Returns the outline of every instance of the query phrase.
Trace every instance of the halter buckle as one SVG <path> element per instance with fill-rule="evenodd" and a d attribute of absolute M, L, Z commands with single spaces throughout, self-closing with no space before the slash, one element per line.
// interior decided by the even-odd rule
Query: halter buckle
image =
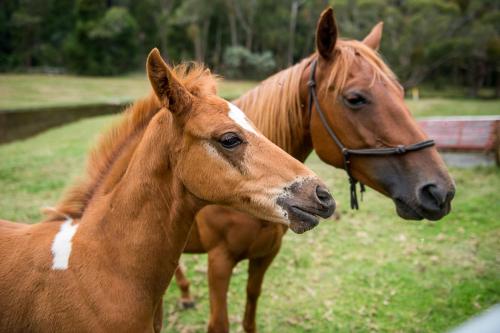
<path fill-rule="evenodd" d="M 406 153 L 406 149 L 404 145 L 398 145 L 396 149 L 396 151 L 398 154 L 402 154 Z"/>
<path fill-rule="evenodd" d="M 309 80 L 308 82 L 307 80 L 307 85 L 310 87 L 314 87 L 316 86 L 316 82 L 313 80 Z"/>

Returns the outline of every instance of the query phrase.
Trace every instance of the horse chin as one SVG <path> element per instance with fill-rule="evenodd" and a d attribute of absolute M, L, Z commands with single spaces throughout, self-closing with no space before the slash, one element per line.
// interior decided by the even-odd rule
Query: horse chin
<path fill-rule="evenodd" d="M 438 212 L 428 212 L 422 209 L 417 205 L 413 205 L 401 199 L 397 198 L 394 200 L 396 207 L 397 212 L 400 217 L 406 220 L 420 220 L 425 219 L 435 221 L 439 220 L 449 213 L 451 207 L 449 205 L 444 209 Z"/>
<path fill-rule="evenodd" d="M 266 215 L 261 214 L 262 211 L 251 211 L 251 214 L 259 218 L 273 223 L 280 224 L 284 225 L 291 229 L 294 233 L 301 234 L 314 228 L 319 224 L 319 218 L 314 212 L 310 212 L 300 208 L 293 206 L 285 206 L 284 212 L 286 213 L 272 216 Z"/>
<path fill-rule="evenodd" d="M 291 207 L 289 214 L 290 223 L 289 227 L 294 233 L 301 234 L 314 228 L 319 224 L 319 218 L 314 214 L 304 210 L 297 207 Z"/>
<path fill-rule="evenodd" d="M 301 234 L 312 229 L 316 226 L 317 226 L 319 222 L 317 218 L 314 222 L 306 221 L 295 222 L 291 222 L 289 226 L 290 228 L 294 233 Z"/>
<path fill-rule="evenodd" d="M 394 201 L 396 208 L 397 214 L 402 218 L 406 220 L 420 220 L 425 219 L 423 215 L 419 213 L 417 209 L 412 208 L 412 206 L 400 199 L 394 199 Z"/>

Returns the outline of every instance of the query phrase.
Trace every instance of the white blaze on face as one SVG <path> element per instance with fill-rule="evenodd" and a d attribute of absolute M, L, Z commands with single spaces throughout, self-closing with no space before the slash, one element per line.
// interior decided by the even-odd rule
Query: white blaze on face
<path fill-rule="evenodd" d="M 240 109 L 235 105 L 229 102 L 227 102 L 230 110 L 228 114 L 231 119 L 232 119 L 240 126 L 244 129 L 257 135 L 259 134 L 257 132 L 246 116 L 242 110 Z"/>
<path fill-rule="evenodd" d="M 68 216 L 64 223 L 62 223 L 59 231 L 54 238 L 51 250 L 53 255 L 53 261 L 52 270 L 65 270 L 68 268 L 72 247 L 72 240 L 78 228 L 78 224 L 73 224 L 73 220 Z"/>

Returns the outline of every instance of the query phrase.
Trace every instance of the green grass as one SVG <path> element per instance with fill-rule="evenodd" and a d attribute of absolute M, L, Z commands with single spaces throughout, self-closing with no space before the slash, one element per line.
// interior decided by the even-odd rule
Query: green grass
<path fill-rule="evenodd" d="M 500 99 L 492 100 L 455 99 L 433 98 L 428 99 L 422 99 L 418 101 L 408 100 L 406 101 L 409 108 L 416 117 L 443 116 L 468 115 L 472 116 L 485 115 L 500 115 Z"/>
<path fill-rule="evenodd" d="M 456 86 L 445 84 L 442 82 L 436 86 L 435 84 L 424 83 L 424 84 L 418 86 L 420 97 L 425 98 L 450 98 L 448 99 L 462 98 L 465 96 L 470 96 L 470 88 L 461 86 Z M 485 99 L 490 99 L 495 97 L 495 91 L 493 87 L 482 87 L 477 93 L 477 97 Z M 411 88 L 406 91 L 407 95 L 412 95 L 412 90 Z"/>
<path fill-rule="evenodd" d="M 344 173 L 327 166 L 313 154 L 306 163 L 327 182 L 339 204 L 342 217 L 339 221 L 325 221 L 315 229 L 303 235 L 287 233 L 280 253 L 267 274 L 258 312 L 258 327 L 261 332 L 442 332 L 500 301 L 500 216 L 498 205 L 500 201 L 500 172 L 497 168 L 457 169 L 450 170 L 457 183 L 457 193 L 451 214 L 438 223 L 404 221 L 397 217 L 391 201 L 369 189 L 358 212 L 348 210 L 347 180 Z M 86 151 L 95 141 L 96 135 L 110 124 L 117 116 L 104 116 L 85 120 L 48 131 L 30 139 L 0 146 L 0 218 L 32 222 L 40 219 L 40 207 L 54 204 L 64 188 L 82 172 Z M 208 294 L 206 278 L 206 255 L 187 255 L 182 258 L 187 267 L 197 305 L 195 310 L 182 311 L 176 306 L 178 292 L 173 282 L 165 298 L 165 332 L 204 332 L 208 317 Z M 229 308 L 232 332 L 240 331 L 240 322 L 243 314 L 247 263 L 243 261 L 235 270 L 229 294 Z"/>
<path fill-rule="evenodd" d="M 132 101 L 147 94 L 150 90 L 150 86 L 145 75 L 132 75 L 120 77 L 86 77 L 63 75 L 19 74 L 0 74 L 0 110 L 12 110 L 32 108 L 109 103 L 122 103 Z M 229 100 L 237 97 L 256 84 L 250 81 L 222 81 L 219 85 L 219 93 Z"/>

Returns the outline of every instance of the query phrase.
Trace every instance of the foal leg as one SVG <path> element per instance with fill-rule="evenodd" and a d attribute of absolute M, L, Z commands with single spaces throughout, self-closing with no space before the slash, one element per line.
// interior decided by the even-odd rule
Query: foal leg
<path fill-rule="evenodd" d="M 183 269 L 181 265 L 179 265 L 176 270 L 175 272 L 175 276 L 176 282 L 181 292 L 181 297 L 179 301 L 183 309 L 193 308 L 195 305 L 195 303 L 193 299 L 190 294 L 189 287 L 190 287 L 190 283 L 188 279 L 186 277 L 183 271 Z"/>
<path fill-rule="evenodd" d="M 246 333 L 256 333 L 256 315 L 258 298 L 259 298 L 265 273 L 278 252 L 276 252 L 264 257 L 250 259 L 249 264 L 247 286 L 247 299 L 243 323 L 243 327 Z"/>
<path fill-rule="evenodd" d="M 232 271 L 236 263 L 227 253 L 226 251 L 216 249 L 208 252 L 208 277 L 210 297 L 210 317 L 208 327 L 208 333 L 225 333 L 229 332 L 229 324 L 227 306 L 227 293 Z"/>
<path fill-rule="evenodd" d="M 163 320 L 163 300 L 158 304 L 157 308 L 155 312 L 153 325 L 154 331 L 154 333 L 160 333 L 162 328 Z"/>

